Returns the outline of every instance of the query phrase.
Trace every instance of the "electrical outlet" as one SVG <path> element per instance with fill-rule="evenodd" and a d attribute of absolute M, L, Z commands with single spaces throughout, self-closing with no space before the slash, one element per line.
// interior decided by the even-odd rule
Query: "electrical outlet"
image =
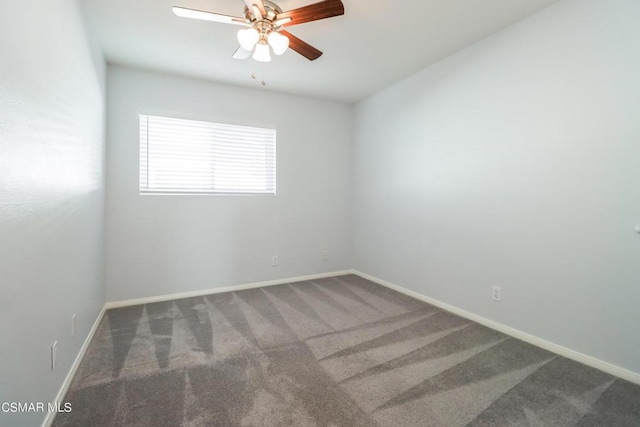
<path fill-rule="evenodd" d="M 57 345 L 58 344 L 56 340 L 52 345 L 51 348 L 50 359 L 51 357 L 51 370 L 54 370 L 56 365 L 56 361 Z"/>
<path fill-rule="evenodd" d="M 501 287 L 497 286 L 493 286 L 492 291 L 492 299 L 497 302 L 501 302 Z"/>
<path fill-rule="evenodd" d="M 329 257 L 328 256 L 328 251 L 323 251 L 322 254 L 322 259 L 323 261 L 327 261 Z"/>
<path fill-rule="evenodd" d="M 279 264 L 279 260 L 277 255 L 272 257 L 272 265 L 273 267 L 277 267 Z"/>
<path fill-rule="evenodd" d="M 77 314 L 73 314 L 71 320 L 71 333 L 72 337 L 75 337 L 76 327 L 76 322 Z"/>

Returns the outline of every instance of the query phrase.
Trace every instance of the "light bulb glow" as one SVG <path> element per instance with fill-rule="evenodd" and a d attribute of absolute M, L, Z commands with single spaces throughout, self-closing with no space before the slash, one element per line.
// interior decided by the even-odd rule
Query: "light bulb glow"
<path fill-rule="evenodd" d="M 255 46 L 255 49 L 253 57 L 256 61 L 261 62 L 270 62 L 271 60 L 269 45 L 260 43 Z"/>
<path fill-rule="evenodd" d="M 253 28 L 248 28 L 246 29 L 242 29 L 238 31 L 237 36 L 238 41 L 243 49 L 249 51 L 253 50 L 254 47 L 259 40 L 259 34 L 257 30 Z"/>
<path fill-rule="evenodd" d="M 268 38 L 268 42 L 271 47 L 276 55 L 282 55 L 287 49 L 289 45 L 289 38 L 275 31 L 269 34 Z"/>

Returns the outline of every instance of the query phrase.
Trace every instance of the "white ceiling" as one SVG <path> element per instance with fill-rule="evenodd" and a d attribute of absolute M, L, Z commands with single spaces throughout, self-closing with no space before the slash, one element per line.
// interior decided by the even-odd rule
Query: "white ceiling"
<path fill-rule="evenodd" d="M 559 0 L 343 0 L 346 15 L 290 27 L 289 31 L 324 52 L 322 57 L 312 63 L 291 50 L 264 65 L 252 60 L 235 60 L 230 57 L 237 47 L 236 32 L 242 27 L 176 17 L 170 8 L 175 5 L 241 17 L 244 6 L 243 0 L 81 0 L 90 28 L 103 49 L 108 62 L 237 85 L 261 88 L 259 81 L 264 75 L 269 90 L 348 102 L 354 102 L 364 98 L 534 13 Z M 284 11 L 311 4 L 315 0 L 282 0 L 277 2 Z M 254 71 L 258 76 L 258 81 L 250 78 Z"/>

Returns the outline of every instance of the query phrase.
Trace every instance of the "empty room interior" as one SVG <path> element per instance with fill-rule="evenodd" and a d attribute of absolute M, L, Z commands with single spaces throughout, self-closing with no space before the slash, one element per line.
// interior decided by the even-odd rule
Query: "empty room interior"
<path fill-rule="evenodd" d="M 136 0 L 1 0 L 0 40 L 0 426 L 640 426 L 640 2 L 636 0 Z"/>

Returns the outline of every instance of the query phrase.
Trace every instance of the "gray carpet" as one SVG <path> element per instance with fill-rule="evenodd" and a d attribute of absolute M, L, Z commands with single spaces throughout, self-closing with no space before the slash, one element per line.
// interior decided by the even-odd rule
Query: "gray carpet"
<path fill-rule="evenodd" d="M 65 400 L 71 403 L 73 412 L 58 415 L 53 425 L 64 426 L 424 426 L 640 426 L 640 387 L 515 339 L 353 275 L 326 279 L 108 310 L 84 358 Z"/>

